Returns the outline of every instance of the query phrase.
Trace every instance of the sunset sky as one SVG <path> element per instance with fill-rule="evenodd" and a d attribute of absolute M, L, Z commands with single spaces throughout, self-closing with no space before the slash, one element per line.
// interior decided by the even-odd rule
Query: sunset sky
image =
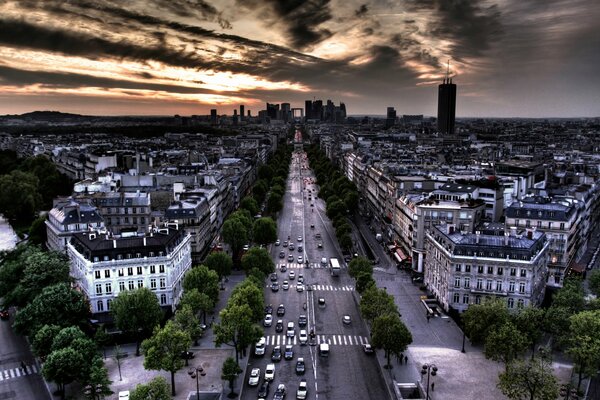
<path fill-rule="evenodd" d="M 458 86 L 457 117 L 565 117 L 600 116 L 600 0 L 306 0 L 0 0 L 0 114 L 15 114 L 38 110 L 53 110 L 94 115 L 136 115 L 207 114 L 211 107 L 229 115 L 242 103 L 255 114 L 268 102 L 291 102 L 293 107 L 303 107 L 305 99 L 320 98 L 346 103 L 348 114 L 384 114 L 387 106 L 394 106 L 400 114 L 436 115 L 437 85 L 446 73 L 446 63 L 450 59 L 450 73 Z"/>

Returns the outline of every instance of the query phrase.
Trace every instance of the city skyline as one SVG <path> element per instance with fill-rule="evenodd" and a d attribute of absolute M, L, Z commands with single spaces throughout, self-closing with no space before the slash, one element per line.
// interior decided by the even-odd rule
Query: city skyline
<path fill-rule="evenodd" d="M 260 0 L 130 1 L 126 7 L 112 0 L 70 2 L 25 0 L 4 2 L 0 7 L 0 114 L 17 114 L 38 110 L 53 110 L 92 115 L 134 115 L 209 114 L 214 107 L 222 114 L 231 114 L 242 105 L 255 116 L 267 103 L 290 103 L 292 107 L 303 107 L 306 99 L 329 99 L 347 104 L 349 114 L 383 114 L 390 105 L 400 114 L 436 115 L 438 85 L 442 82 L 450 59 L 450 76 L 457 85 L 456 117 L 596 117 L 600 115 L 600 76 L 595 72 L 600 58 L 600 28 L 595 22 L 600 16 L 600 4 L 591 0 L 511 1 L 500 2 L 455 0 L 359 1 L 317 0 L 305 2 Z"/>

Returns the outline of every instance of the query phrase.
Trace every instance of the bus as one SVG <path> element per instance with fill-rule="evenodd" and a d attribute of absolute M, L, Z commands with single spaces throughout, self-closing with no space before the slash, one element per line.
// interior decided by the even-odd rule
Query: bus
<path fill-rule="evenodd" d="M 337 258 L 332 258 L 330 259 L 331 271 L 331 275 L 334 276 L 339 276 L 339 275 L 341 268 Z"/>

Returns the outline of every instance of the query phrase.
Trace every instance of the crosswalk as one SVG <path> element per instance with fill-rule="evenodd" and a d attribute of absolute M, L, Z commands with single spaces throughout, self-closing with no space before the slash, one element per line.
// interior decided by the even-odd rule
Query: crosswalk
<path fill-rule="evenodd" d="M 277 269 L 279 270 L 281 266 L 281 265 L 285 265 L 287 269 L 307 269 L 307 265 L 306 263 L 276 263 L 277 265 Z M 331 267 L 328 265 L 323 265 L 320 263 L 308 263 L 308 268 L 315 269 L 326 269 Z"/>
<path fill-rule="evenodd" d="M 363 336 L 355 335 L 316 335 L 316 343 L 328 343 L 329 345 L 356 346 L 361 346 L 369 343 L 368 338 Z M 276 346 L 295 345 L 299 344 L 298 336 L 291 337 L 287 337 L 284 335 L 271 335 L 266 337 L 266 345 Z"/>
<path fill-rule="evenodd" d="M 26 365 L 26 372 L 19 367 L 12 368 L 3 370 L 0 370 L 0 382 L 21 377 L 27 375 L 36 374 L 40 372 L 36 365 Z"/>
<path fill-rule="evenodd" d="M 339 287 L 331 285 L 319 285 L 313 284 L 312 286 L 312 290 L 317 291 L 343 291 L 350 292 L 355 290 L 356 289 L 352 286 L 347 285 Z M 297 285 L 293 284 L 290 284 L 289 289 L 290 290 L 296 290 Z M 271 287 L 271 283 L 270 282 L 265 285 L 266 289 Z M 306 291 L 306 285 L 308 284 L 304 284 L 305 289 Z"/>

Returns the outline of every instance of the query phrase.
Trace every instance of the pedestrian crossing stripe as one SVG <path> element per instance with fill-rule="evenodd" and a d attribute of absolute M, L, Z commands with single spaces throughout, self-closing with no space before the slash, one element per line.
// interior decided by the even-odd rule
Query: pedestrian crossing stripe
<path fill-rule="evenodd" d="M 307 269 L 307 264 L 305 263 L 277 263 L 278 269 L 279 269 L 281 265 L 285 265 L 287 269 Z M 320 263 L 309 263 L 309 268 L 316 269 L 325 269 L 330 268 L 329 262 L 327 265 L 323 265 Z M 341 268 L 344 269 L 346 265 L 342 265 Z"/>
<path fill-rule="evenodd" d="M 331 285 L 317 285 L 313 284 L 312 286 L 313 290 L 318 291 L 346 291 L 348 292 L 353 291 L 356 289 L 352 286 L 343 286 L 339 287 Z M 298 286 L 296 285 L 290 284 L 290 289 L 294 289 Z M 269 283 L 265 285 L 266 289 L 271 287 L 271 283 Z M 308 284 L 304 284 L 304 285 L 306 291 L 306 285 Z"/>
<path fill-rule="evenodd" d="M 356 335 L 316 335 L 315 339 L 317 343 L 327 343 L 331 345 L 356 346 L 361 346 L 365 344 L 369 344 L 367 337 Z M 288 337 L 285 335 L 270 335 L 265 337 L 267 346 L 275 346 L 296 345 L 300 343 L 297 336 L 292 337 Z"/>
<path fill-rule="evenodd" d="M 38 369 L 36 365 L 27 365 L 26 368 L 27 372 L 25 372 L 19 367 L 4 370 L 0 370 L 0 381 L 3 381 L 20 377 L 27 375 L 38 373 Z"/>

